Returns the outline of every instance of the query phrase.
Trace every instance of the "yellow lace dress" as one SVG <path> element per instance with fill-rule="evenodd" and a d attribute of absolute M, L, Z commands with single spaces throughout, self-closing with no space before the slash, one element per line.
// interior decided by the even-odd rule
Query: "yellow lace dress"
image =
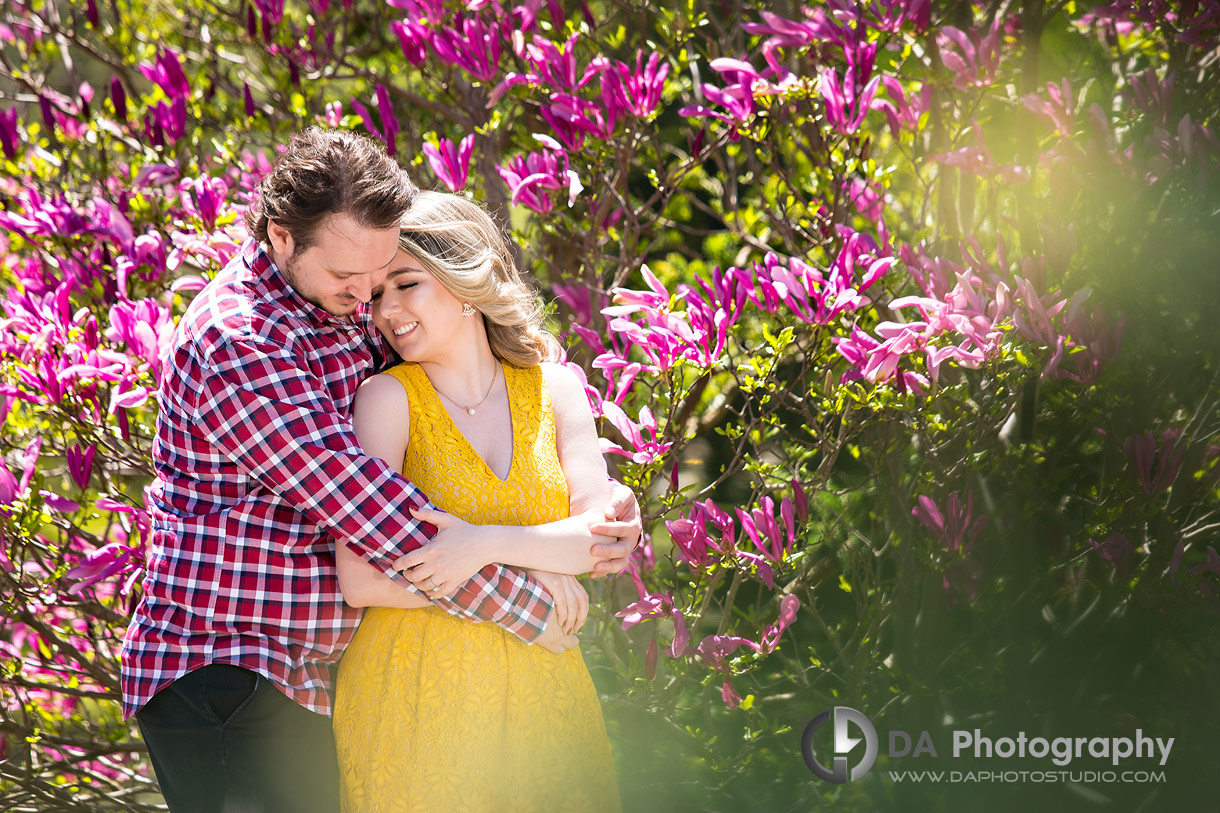
<path fill-rule="evenodd" d="M 346 653 L 339 668 L 334 724 L 341 774 L 344 813 L 391 811 L 508 813 L 512 811 L 619 811 L 620 805 L 606 732 L 597 695 L 578 648 L 557 655 L 523 642 L 493 624 L 464 621 L 435 608 L 416 609 L 370 608 Z M 402 471 L 442 508 L 474 524 L 541 524 L 568 516 L 568 490 L 556 453 L 554 418 L 540 367 L 525 369 L 504 365 L 513 429 L 513 457 L 507 480 L 500 480 L 457 430 L 421 367 L 405 363 L 389 370 L 406 388 L 410 405 L 410 438 Z"/>

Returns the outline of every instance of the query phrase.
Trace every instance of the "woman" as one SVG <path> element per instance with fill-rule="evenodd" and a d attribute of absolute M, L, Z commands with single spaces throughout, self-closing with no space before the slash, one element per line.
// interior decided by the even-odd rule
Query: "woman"
<path fill-rule="evenodd" d="M 592 569 L 590 524 L 606 525 L 599 511 L 608 499 L 608 483 L 591 413 L 579 380 L 563 366 L 541 363 L 554 340 L 544 333 L 533 293 L 521 279 L 503 235 L 481 208 L 459 196 L 424 192 L 403 219 L 399 253 L 386 282 L 373 292 L 373 321 L 405 362 L 365 382 L 355 400 L 353 424 L 364 450 L 398 467 L 446 512 L 415 512 L 439 528 L 435 540 L 399 563 L 414 584 L 435 596 L 450 594 L 483 566 L 493 561 L 530 569 L 555 598 L 554 620 L 570 635 L 581 629 L 587 614 L 587 595 L 573 576 Z M 618 796 L 599 702 L 578 648 L 559 654 L 526 644 L 498 627 L 455 618 L 411 594 L 343 547 L 338 552 L 339 581 L 348 603 L 370 607 L 340 666 L 334 724 L 343 784 L 344 810 L 499 811 L 619 810 Z"/>

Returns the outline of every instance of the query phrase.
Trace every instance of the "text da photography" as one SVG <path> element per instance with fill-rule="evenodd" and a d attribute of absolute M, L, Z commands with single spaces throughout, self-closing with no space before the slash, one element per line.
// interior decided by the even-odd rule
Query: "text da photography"
<path fill-rule="evenodd" d="M 998 759 L 1046 760 L 1046 767 L 1066 768 L 1082 761 L 1089 767 L 1102 760 L 1113 766 L 1127 766 L 1133 761 L 1165 767 L 1171 755 L 1175 739 L 1152 736 L 1138 728 L 1129 735 L 1115 736 L 1075 735 L 1048 736 L 1021 731 L 999 734 L 981 729 L 947 729 L 942 731 L 890 729 L 881 737 L 870 719 L 859 711 L 843 705 L 818 712 L 805 727 L 802 738 L 802 754 L 811 772 L 824 781 L 842 783 L 860 779 L 874 766 L 883 741 L 890 760 L 912 757 L 977 761 Z"/>

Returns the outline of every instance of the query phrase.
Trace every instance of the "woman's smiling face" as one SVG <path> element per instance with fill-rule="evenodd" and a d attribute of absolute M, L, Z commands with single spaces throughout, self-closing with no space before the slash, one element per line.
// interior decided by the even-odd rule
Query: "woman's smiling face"
<path fill-rule="evenodd" d="M 409 254 L 400 249 L 384 282 L 373 289 L 370 305 L 374 323 L 398 354 L 406 361 L 423 362 L 436 360 L 451 346 L 455 334 L 471 324 L 472 320 L 462 316 L 462 303 L 442 285 Z"/>

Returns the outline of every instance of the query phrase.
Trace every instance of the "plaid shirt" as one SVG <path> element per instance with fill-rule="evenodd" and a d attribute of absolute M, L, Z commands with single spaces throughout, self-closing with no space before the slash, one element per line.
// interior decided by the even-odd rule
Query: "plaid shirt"
<path fill-rule="evenodd" d="M 347 416 L 358 384 L 382 359 L 371 320 L 363 307 L 350 322 L 331 315 L 301 298 L 287 283 L 264 250 L 252 241 L 193 301 L 174 333 L 160 390 L 160 409 L 153 452 L 156 475 L 147 499 L 153 525 L 143 595 L 126 634 L 120 658 L 124 716 L 137 712 L 161 687 L 209 663 L 231 663 L 264 675 L 301 706 L 329 715 L 333 667 L 359 624 L 361 612 L 345 604 L 338 585 L 333 545 L 343 543 L 414 591 L 390 566 L 395 559 L 427 541 L 434 529 L 411 518 L 406 508 L 428 503 L 416 488 L 381 460 L 363 455 Z M 540 634 L 551 609 L 550 598 L 535 581 L 520 572 L 492 564 L 467 583 L 454 597 L 433 602 L 449 612 L 476 621 L 491 621 L 530 642 Z"/>

